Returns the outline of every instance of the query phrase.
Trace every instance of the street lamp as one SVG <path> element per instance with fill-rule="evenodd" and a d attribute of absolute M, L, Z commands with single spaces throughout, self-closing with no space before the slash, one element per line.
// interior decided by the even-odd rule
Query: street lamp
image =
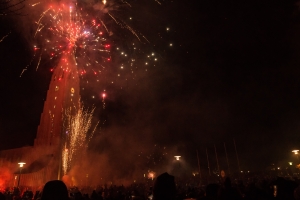
<path fill-rule="evenodd" d="M 296 155 L 297 155 L 298 160 L 300 163 L 299 154 L 299 150 L 294 150 L 292 152 Z"/>
<path fill-rule="evenodd" d="M 174 166 L 174 173 L 178 174 L 179 177 L 181 173 L 181 161 L 180 160 L 181 156 L 173 156 L 175 157 Z"/>
<path fill-rule="evenodd" d="M 21 172 L 21 171 L 23 167 L 26 163 L 24 162 L 20 162 L 18 163 L 19 165 L 20 171 L 19 172 L 19 176 L 18 183 L 17 187 L 19 187 L 20 180 Z"/>
<path fill-rule="evenodd" d="M 294 154 L 298 154 L 299 152 L 299 150 L 294 150 L 292 151 Z"/>
<path fill-rule="evenodd" d="M 181 156 L 173 156 L 177 159 L 175 160 L 179 160 Z"/>
<path fill-rule="evenodd" d="M 155 172 L 151 171 L 148 173 L 148 178 L 153 180 L 155 176 Z"/>

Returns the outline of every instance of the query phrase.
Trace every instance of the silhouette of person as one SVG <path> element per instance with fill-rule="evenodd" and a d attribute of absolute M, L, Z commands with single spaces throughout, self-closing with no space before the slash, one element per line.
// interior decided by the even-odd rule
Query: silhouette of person
<path fill-rule="evenodd" d="M 153 200 L 174 200 L 176 196 L 176 187 L 175 183 L 174 176 L 170 175 L 166 172 L 157 177 L 154 184 L 153 191 Z"/>
<path fill-rule="evenodd" d="M 42 192 L 41 199 L 42 200 L 69 200 L 69 196 L 68 191 L 66 186 L 63 181 L 57 180 L 51 180 L 53 181 L 48 181 L 45 185 Z"/>
<path fill-rule="evenodd" d="M 0 192 L 0 200 L 5 200 L 6 198 L 4 194 Z"/>

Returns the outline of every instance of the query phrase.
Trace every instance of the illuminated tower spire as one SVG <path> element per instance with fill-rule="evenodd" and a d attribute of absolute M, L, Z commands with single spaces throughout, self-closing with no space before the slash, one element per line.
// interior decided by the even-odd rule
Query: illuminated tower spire
<path fill-rule="evenodd" d="M 37 133 L 37 136 L 34 142 L 34 147 L 43 147 L 45 154 L 50 154 L 54 155 L 58 167 L 59 164 L 62 140 L 68 132 L 66 131 L 66 127 L 67 127 L 65 118 L 66 110 L 70 110 L 75 113 L 79 106 L 79 101 L 80 97 L 79 92 L 79 81 L 78 74 L 74 57 L 71 53 L 65 53 L 62 57 L 59 63 L 53 71 L 53 75 L 52 76 L 43 111 Z"/>

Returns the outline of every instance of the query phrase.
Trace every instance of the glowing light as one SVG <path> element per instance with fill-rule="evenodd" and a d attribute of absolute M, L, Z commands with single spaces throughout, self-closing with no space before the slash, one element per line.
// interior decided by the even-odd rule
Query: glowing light
<path fill-rule="evenodd" d="M 19 162 L 18 165 L 19 163 L 19 167 L 22 167 L 27 163 L 23 162 Z"/>
<path fill-rule="evenodd" d="M 155 178 L 156 174 L 155 172 L 151 171 L 148 173 L 148 178 L 153 180 Z"/>
<path fill-rule="evenodd" d="M 180 160 L 180 157 L 182 156 L 173 156 L 177 159 L 175 160 Z"/>
<path fill-rule="evenodd" d="M 292 151 L 294 154 L 298 154 L 299 152 L 299 150 L 294 150 Z"/>

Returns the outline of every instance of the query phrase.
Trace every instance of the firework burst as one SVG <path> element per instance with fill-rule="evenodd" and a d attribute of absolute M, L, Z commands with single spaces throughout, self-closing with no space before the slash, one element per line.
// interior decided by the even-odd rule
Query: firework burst
<path fill-rule="evenodd" d="M 72 49 L 72 54 L 75 58 L 76 62 L 78 57 L 86 59 L 85 65 L 80 72 L 80 75 L 86 73 L 85 67 L 87 67 L 100 63 L 104 63 L 110 61 L 109 52 L 110 45 L 106 43 L 106 38 L 104 37 L 101 22 L 96 18 L 92 18 L 87 15 L 84 18 L 78 10 L 83 10 L 78 8 L 76 3 L 68 3 L 68 5 L 64 4 L 52 5 L 41 14 L 40 18 L 36 21 L 37 27 L 34 36 L 40 39 L 45 47 L 37 48 L 35 45 L 34 50 L 36 56 L 36 51 L 40 51 L 40 58 L 43 52 L 46 52 L 51 60 L 56 57 L 61 57 L 67 50 Z M 91 59 L 89 51 L 100 53 L 97 60 Z M 41 63 L 39 61 L 37 65 Z"/>
<path fill-rule="evenodd" d="M 71 168 L 75 161 L 82 153 L 86 152 L 89 142 L 93 135 L 98 124 L 96 124 L 93 130 L 90 130 L 92 123 L 92 119 L 95 108 L 89 109 L 85 109 L 82 105 L 74 114 L 72 109 L 68 109 L 65 114 L 66 118 L 66 125 L 67 123 L 64 147 L 62 150 L 62 156 L 63 170 L 65 175 L 70 168 Z"/>
<path fill-rule="evenodd" d="M 120 77 L 122 73 L 127 72 L 131 74 L 137 69 L 136 58 L 138 55 L 147 53 L 141 51 L 139 44 L 149 43 L 146 37 L 126 22 L 127 17 L 118 15 L 120 13 L 133 6 L 125 0 L 115 1 L 88 2 L 82 1 L 62 1 L 58 3 L 51 2 L 35 21 L 34 36 L 36 43 L 33 48 L 33 58 L 29 63 L 22 71 L 20 77 L 27 70 L 29 66 L 36 64 L 36 70 L 38 70 L 39 66 L 51 60 L 56 60 L 61 58 L 65 53 L 71 49 L 76 62 L 78 73 L 81 77 L 88 73 L 93 75 L 98 82 L 102 74 L 110 70 L 117 72 L 116 77 Z M 151 56 L 151 58 L 144 55 L 145 61 L 144 63 L 147 68 L 152 58 L 153 64 L 157 61 L 156 57 Z M 44 3 L 39 2 L 31 5 L 32 9 L 37 10 L 44 8 Z M 112 65 L 119 65 L 118 70 L 112 70 Z M 118 63 L 112 63 L 113 57 L 117 57 Z M 153 54 L 153 51 L 146 54 L 148 55 Z M 132 19 L 130 16 L 129 23 Z M 131 37 L 127 34 L 130 33 Z"/>

